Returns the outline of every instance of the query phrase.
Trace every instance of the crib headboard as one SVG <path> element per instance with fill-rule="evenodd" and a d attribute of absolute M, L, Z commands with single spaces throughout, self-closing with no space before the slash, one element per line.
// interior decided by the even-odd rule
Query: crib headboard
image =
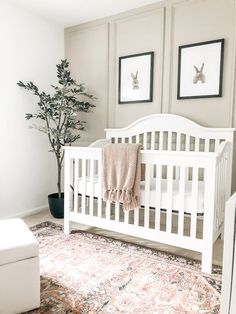
<path fill-rule="evenodd" d="M 216 151 L 221 142 L 226 140 L 233 143 L 234 128 L 212 128 L 204 127 L 188 119 L 181 116 L 170 114 L 154 114 L 142 118 L 136 121 L 124 128 L 110 129 L 106 129 L 106 138 L 110 140 L 114 143 L 143 143 L 144 149 L 163 150 L 186 151 L 193 151 L 212 152 Z"/>

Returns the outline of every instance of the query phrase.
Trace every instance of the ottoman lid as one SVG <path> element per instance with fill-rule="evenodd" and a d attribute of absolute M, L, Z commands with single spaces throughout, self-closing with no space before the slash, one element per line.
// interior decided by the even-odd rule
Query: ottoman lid
<path fill-rule="evenodd" d="M 22 219 L 16 218 L 12 219 L 0 220 L 0 265 L 8 264 L 29 258 L 38 256 L 38 243 L 34 235 L 29 229 Z"/>

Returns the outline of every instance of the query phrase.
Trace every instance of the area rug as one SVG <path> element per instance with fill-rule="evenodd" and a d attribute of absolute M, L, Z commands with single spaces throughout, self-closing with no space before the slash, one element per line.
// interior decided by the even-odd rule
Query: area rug
<path fill-rule="evenodd" d="M 86 232 L 74 231 L 68 236 L 64 235 L 61 226 L 49 222 L 45 222 L 32 228 L 31 229 L 39 241 L 40 251 L 41 279 L 41 308 L 28 313 L 72 313 L 76 314 L 85 313 L 132 313 L 143 314 L 147 313 L 164 314 L 195 314 L 208 313 L 215 314 L 220 312 L 221 267 L 214 267 L 214 274 L 209 276 L 200 272 L 200 262 L 172 255 L 162 252 Z"/>

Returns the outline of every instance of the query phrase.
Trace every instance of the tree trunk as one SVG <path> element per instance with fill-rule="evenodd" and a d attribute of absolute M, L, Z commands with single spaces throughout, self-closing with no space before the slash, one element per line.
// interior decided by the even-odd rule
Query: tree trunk
<path fill-rule="evenodd" d="M 57 158 L 57 164 L 58 168 L 57 171 L 58 169 L 57 176 L 57 185 L 58 193 L 58 197 L 61 198 L 61 168 L 62 170 L 61 164 L 59 158 Z"/>

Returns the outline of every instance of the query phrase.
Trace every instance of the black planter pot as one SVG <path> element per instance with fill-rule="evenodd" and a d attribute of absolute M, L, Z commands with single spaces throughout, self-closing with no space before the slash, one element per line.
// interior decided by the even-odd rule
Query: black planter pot
<path fill-rule="evenodd" d="M 51 213 L 54 218 L 64 218 L 64 193 L 61 194 L 61 198 L 58 198 L 58 193 L 55 193 L 48 195 L 48 199 L 49 207 Z"/>

